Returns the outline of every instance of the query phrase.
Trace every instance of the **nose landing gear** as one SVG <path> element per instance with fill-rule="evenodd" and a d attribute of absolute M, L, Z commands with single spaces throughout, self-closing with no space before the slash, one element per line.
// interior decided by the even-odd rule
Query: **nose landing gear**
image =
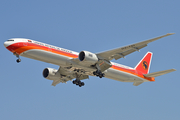
<path fill-rule="evenodd" d="M 13 53 L 18 59 L 16 61 L 17 63 L 21 62 L 21 60 L 18 54 L 17 53 Z"/>

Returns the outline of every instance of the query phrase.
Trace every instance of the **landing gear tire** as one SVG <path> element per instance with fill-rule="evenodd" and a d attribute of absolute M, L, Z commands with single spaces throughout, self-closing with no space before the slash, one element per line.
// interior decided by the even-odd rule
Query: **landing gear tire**
<path fill-rule="evenodd" d="M 79 85 L 79 87 L 86 85 L 83 83 L 85 82 L 81 82 Z"/>
<path fill-rule="evenodd" d="M 71 82 L 74 84 L 76 84 L 75 80 Z"/>
<path fill-rule="evenodd" d="M 72 81 L 72 83 L 77 85 L 77 86 L 81 87 L 85 85 L 83 81 L 82 83 L 80 80 L 76 80 Z"/>
<path fill-rule="evenodd" d="M 106 75 L 100 71 L 96 70 L 98 71 L 93 72 L 94 75 L 100 78 L 104 77 Z"/>
<path fill-rule="evenodd" d="M 97 76 L 97 73 L 95 72 L 92 73 Z"/>
<path fill-rule="evenodd" d="M 17 63 L 21 62 L 21 60 L 19 56 L 19 53 L 18 55 L 15 51 L 13 54 L 14 55 L 18 58 L 16 61 Z"/>
<path fill-rule="evenodd" d="M 21 62 L 21 59 L 17 59 L 16 61 L 17 63 Z"/>
<path fill-rule="evenodd" d="M 102 75 L 99 75 L 99 78 L 102 78 Z"/>
<path fill-rule="evenodd" d="M 84 82 L 81 82 L 81 85 L 84 86 L 85 85 Z"/>

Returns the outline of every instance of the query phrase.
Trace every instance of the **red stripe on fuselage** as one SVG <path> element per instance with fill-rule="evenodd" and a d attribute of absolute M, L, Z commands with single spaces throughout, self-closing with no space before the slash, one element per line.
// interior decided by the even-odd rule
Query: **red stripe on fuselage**
<path fill-rule="evenodd" d="M 58 54 L 69 57 L 73 58 L 77 58 L 79 56 L 77 55 L 63 51 L 52 48 L 51 48 L 44 46 L 39 45 L 34 43 L 30 43 L 26 42 L 27 43 L 23 42 L 17 42 L 19 43 L 15 43 L 7 47 L 7 49 L 14 53 L 15 52 L 20 55 L 22 53 L 29 50 L 35 49 L 47 51 Z"/>

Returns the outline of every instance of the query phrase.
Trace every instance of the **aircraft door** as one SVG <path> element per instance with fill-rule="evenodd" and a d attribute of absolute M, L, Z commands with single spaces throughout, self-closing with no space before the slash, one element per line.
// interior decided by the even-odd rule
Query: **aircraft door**
<path fill-rule="evenodd" d="M 27 42 L 23 42 L 23 46 L 27 46 Z"/>

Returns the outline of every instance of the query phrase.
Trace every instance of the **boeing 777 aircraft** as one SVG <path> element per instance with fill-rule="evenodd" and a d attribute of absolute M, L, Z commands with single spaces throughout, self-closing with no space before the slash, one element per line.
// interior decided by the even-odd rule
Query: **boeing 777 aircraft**
<path fill-rule="evenodd" d="M 152 73 L 149 73 L 150 64 L 151 64 L 152 53 L 148 52 L 137 65 L 133 68 L 123 65 L 112 62 L 109 62 L 113 59 L 117 60 L 123 58 L 127 55 L 136 51 L 138 51 L 142 48 L 146 47 L 149 43 L 157 40 L 164 37 L 174 34 L 175 33 L 168 33 L 168 34 L 151 39 L 140 42 L 122 47 L 98 53 L 92 53 L 88 51 L 82 51 L 79 53 L 69 50 L 51 45 L 40 42 L 33 40 L 21 38 L 13 38 L 8 40 L 4 42 L 4 46 L 10 51 L 18 58 L 17 60 L 18 64 L 21 61 L 20 56 L 21 56 L 41 61 L 53 64 L 60 66 L 58 70 L 51 68 L 45 68 L 43 71 L 43 75 L 45 79 L 53 80 L 52 85 L 55 86 L 60 82 L 65 83 L 70 80 L 75 79 L 72 83 L 77 85 L 80 87 L 86 85 L 81 80 L 87 79 L 91 76 L 96 76 L 100 78 L 104 77 L 112 79 L 123 82 L 133 82 L 133 86 L 137 86 L 145 82 L 150 82 L 155 81 L 155 77 L 169 73 L 175 71 L 175 69 L 171 69 Z"/>

